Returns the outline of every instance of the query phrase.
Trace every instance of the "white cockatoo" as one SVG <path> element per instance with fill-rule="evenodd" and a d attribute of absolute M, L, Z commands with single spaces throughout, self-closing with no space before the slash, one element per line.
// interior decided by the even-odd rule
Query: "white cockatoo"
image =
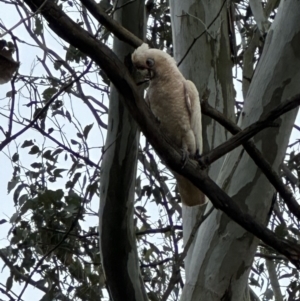
<path fill-rule="evenodd" d="M 187 155 L 192 156 L 202 155 L 202 137 L 201 110 L 198 91 L 193 82 L 186 80 L 179 70 L 174 59 L 164 51 L 156 49 L 149 49 L 148 44 L 143 44 L 136 49 L 132 55 L 132 61 L 136 68 L 146 73 L 150 80 L 149 87 L 147 93 L 146 100 L 151 110 L 160 123 L 161 130 L 165 133 L 176 146 L 182 149 L 183 153 L 183 157 Z M 173 172 L 176 179 L 183 203 L 189 206 L 199 205 L 205 203 L 205 195 L 188 180 L 175 172 Z"/>

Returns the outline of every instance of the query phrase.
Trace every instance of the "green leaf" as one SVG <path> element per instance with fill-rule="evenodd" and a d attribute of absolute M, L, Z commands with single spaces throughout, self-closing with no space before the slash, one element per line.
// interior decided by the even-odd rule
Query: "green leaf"
<path fill-rule="evenodd" d="M 255 278 L 251 277 L 249 278 L 250 282 L 249 284 L 253 286 L 260 287 L 260 284 L 259 283 Z"/>
<path fill-rule="evenodd" d="M 67 181 L 65 185 L 66 190 L 67 189 L 70 188 L 74 188 L 72 187 L 74 186 L 72 181 Z"/>
<path fill-rule="evenodd" d="M 67 51 L 66 56 L 66 60 L 69 61 L 76 61 L 74 62 L 79 63 L 81 59 L 83 59 L 82 60 L 86 58 L 86 55 L 81 52 L 81 51 L 74 47 L 75 46 L 70 45 L 69 49 Z"/>
<path fill-rule="evenodd" d="M 32 169 L 33 168 L 35 168 L 39 169 L 43 167 L 43 165 L 44 164 L 35 162 L 31 164 Z"/>
<path fill-rule="evenodd" d="M 109 86 L 110 84 L 110 80 L 104 71 L 101 69 L 99 73 L 99 74 L 102 78 L 103 82 Z"/>
<path fill-rule="evenodd" d="M 285 225 L 283 224 L 279 224 L 275 229 L 275 234 L 279 236 L 280 238 L 284 238 L 287 234 L 288 236 L 288 231 Z"/>
<path fill-rule="evenodd" d="M 83 178 L 82 188 L 84 188 L 86 184 L 87 179 L 86 174 L 85 174 Z"/>
<path fill-rule="evenodd" d="M 56 109 L 56 110 L 52 112 L 52 117 L 58 115 L 65 117 L 64 110 L 62 109 Z"/>
<path fill-rule="evenodd" d="M 98 187 L 98 183 L 99 185 L 98 181 L 95 181 L 95 182 L 87 186 L 87 192 L 89 193 L 89 197 L 92 198 L 92 196 L 96 193 L 97 195 Z"/>
<path fill-rule="evenodd" d="M 51 155 L 51 150 L 46 150 L 48 151 L 43 152 L 42 157 L 46 159 L 51 161 L 55 161 L 55 158 L 54 160 L 52 153 Z"/>
<path fill-rule="evenodd" d="M 28 147 L 33 145 L 35 144 L 31 141 L 33 140 L 25 140 L 21 147 L 22 148 Z"/>
<path fill-rule="evenodd" d="M 152 193 L 154 197 L 156 203 L 159 204 L 162 202 L 161 194 L 159 189 L 160 188 L 156 187 L 152 190 Z"/>
<path fill-rule="evenodd" d="M 62 65 L 62 61 L 60 60 L 56 60 L 54 63 L 54 67 L 56 70 L 60 69 L 60 68 Z"/>
<path fill-rule="evenodd" d="M 41 35 L 43 32 L 43 24 L 41 20 L 37 15 L 35 18 L 35 24 L 34 33 L 37 35 Z"/>
<path fill-rule="evenodd" d="M 79 145 L 81 144 L 77 141 L 73 139 L 70 140 L 71 144 L 76 145 L 76 144 Z"/>
<path fill-rule="evenodd" d="M 72 121 L 71 116 L 68 110 L 67 109 L 65 115 L 70 123 L 71 123 L 71 119 Z"/>
<path fill-rule="evenodd" d="M 288 229 L 289 230 L 294 234 L 300 236 L 300 231 L 292 226 L 289 226 Z"/>
<path fill-rule="evenodd" d="M 10 91 L 6 93 L 6 97 L 11 97 L 15 94 L 17 94 L 17 92 L 15 91 Z"/>
<path fill-rule="evenodd" d="M 20 216 L 21 216 L 26 213 L 27 213 L 28 210 L 35 210 L 38 204 L 38 198 L 34 198 L 32 199 L 28 199 L 23 205 L 20 210 Z"/>
<path fill-rule="evenodd" d="M 267 289 L 265 293 L 264 292 L 265 298 L 266 301 L 274 299 L 273 298 L 274 294 L 272 290 L 271 289 Z"/>
<path fill-rule="evenodd" d="M 261 263 L 258 267 L 258 271 L 260 275 L 264 270 L 264 263 Z"/>
<path fill-rule="evenodd" d="M 20 154 L 16 153 L 12 156 L 12 161 L 15 162 L 17 162 L 19 159 L 19 155 Z"/>
<path fill-rule="evenodd" d="M 60 79 L 52 76 L 47 76 L 47 80 L 50 82 L 50 86 L 57 87 L 60 85 Z"/>
<path fill-rule="evenodd" d="M 40 152 L 40 150 L 38 146 L 34 145 L 29 152 L 29 154 L 36 154 Z"/>
<path fill-rule="evenodd" d="M 73 181 L 73 185 L 75 185 L 80 177 L 81 175 L 81 173 L 77 172 L 79 173 L 75 173 L 73 179 L 72 183 Z"/>
<path fill-rule="evenodd" d="M 63 149 L 58 148 L 58 150 L 57 148 L 54 152 L 53 150 L 52 157 L 54 157 L 64 151 L 63 150 Z"/>
<path fill-rule="evenodd" d="M 53 109 L 51 110 L 56 110 L 62 107 L 63 106 L 63 102 L 60 100 L 58 100 L 54 102 L 51 107 Z"/>
<path fill-rule="evenodd" d="M 11 290 L 13 282 L 13 276 L 11 275 L 7 278 L 6 285 L 6 292 L 9 292 Z"/>
<path fill-rule="evenodd" d="M 19 206 L 22 206 L 28 199 L 28 194 L 24 194 L 22 195 L 21 195 L 18 201 Z"/>
<path fill-rule="evenodd" d="M 59 174 L 62 172 L 67 171 L 67 169 L 55 169 L 53 172 L 54 177 L 61 177 L 61 178 L 63 177 Z"/>
<path fill-rule="evenodd" d="M 38 177 L 40 173 L 38 172 L 30 171 L 28 171 L 24 174 L 29 177 L 31 178 L 29 179 L 34 179 L 38 178 Z"/>
<path fill-rule="evenodd" d="M 16 212 L 11 216 L 10 220 L 10 224 L 11 222 L 12 224 L 16 222 L 19 216 L 19 214 L 20 213 Z"/>
<path fill-rule="evenodd" d="M 136 183 L 135 186 L 136 186 L 135 188 L 137 196 L 138 196 L 140 199 L 142 190 L 141 187 L 141 179 L 139 175 L 136 179 Z"/>
<path fill-rule="evenodd" d="M 147 211 L 144 207 L 140 206 L 136 206 L 135 209 L 139 211 L 141 213 L 146 213 Z"/>
<path fill-rule="evenodd" d="M 83 133 L 86 140 L 87 138 L 89 133 L 93 126 L 93 124 L 89 124 L 91 125 L 88 125 L 85 127 Z"/>
<path fill-rule="evenodd" d="M 19 177 L 16 177 L 14 178 L 10 181 L 9 181 L 7 186 L 8 194 L 13 190 L 19 181 Z"/>
<path fill-rule="evenodd" d="M 43 109 L 44 108 L 39 108 L 40 107 L 36 108 L 36 109 L 33 115 L 34 119 L 38 118 L 39 120 L 43 120 L 47 115 L 47 110 L 42 111 Z"/>
<path fill-rule="evenodd" d="M 43 97 L 45 101 L 49 101 L 54 94 L 58 91 L 58 89 L 53 87 L 50 87 L 46 89 L 42 92 Z"/>
<path fill-rule="evenodd" d="M 17 205 L 18 199 L 21 192 L 23 188 L 28 187 L 28 185 L 23 183 L 19 185 L 14 192 L 13 196 L 13 200 L 15 204 L 16 205 Z"/>

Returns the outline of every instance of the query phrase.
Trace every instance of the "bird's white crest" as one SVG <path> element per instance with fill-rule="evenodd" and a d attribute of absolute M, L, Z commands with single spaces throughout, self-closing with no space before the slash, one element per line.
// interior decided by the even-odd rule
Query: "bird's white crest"
<path fill-rule="evenodd" d="M 133 62 L 139 60 L 139 57 L 143 56 L 146 51 L 149 50 L 149 45 L 145 43 L 144 43 L 134 51 L 132 55 L 132 60 Z"/>
<path fill-rule="evenodd" d="M 145 43 L 142 44 L 142 45 L 135 50 L 135 52 L 145 51 L 149 49 L 149 45 Z"/>

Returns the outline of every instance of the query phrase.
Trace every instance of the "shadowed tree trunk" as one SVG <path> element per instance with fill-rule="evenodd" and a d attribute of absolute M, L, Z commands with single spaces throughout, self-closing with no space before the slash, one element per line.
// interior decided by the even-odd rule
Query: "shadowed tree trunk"
<path fill-rule="evenodd" d="M 112 84 L 111 89 L 109 112 L 109 118 L 106 142 L 101 170 L 100 197 L 100 212 L 99 216 L 100 224 L 100 241 L 102 261 L 108 287 L 112 300 L 117 301 L 137 301 L 148 300 L 140 274 L 133 221 L 134 199 L 137 155 L 138 149 L 139 133 L 135 122 L 132 117 L 122 103 L 121 96 Z M 114 15 L 117 21 L 137 36 L 143 39 L 144 35 L 144 5 L 142 1 L 136 1 L 125 6 L 121 9 L 117 10 Z M 130 55 L 134 49 L 116 38 L 114 38 L 113 50 L 120 59 L 128 65 L 130 61 Z M 123 0 L 118 2 L 119 7 L 124 5 L 127 1 Z M 133 14 L 135 18 L 131 17 Z M 143 92 L 141 89 L 141 96 Z"/>

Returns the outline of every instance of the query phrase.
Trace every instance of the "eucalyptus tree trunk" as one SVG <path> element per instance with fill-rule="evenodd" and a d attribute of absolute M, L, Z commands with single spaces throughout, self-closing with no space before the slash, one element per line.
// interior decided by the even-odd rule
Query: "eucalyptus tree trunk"
<path fill-rule="evenodd" d="M 133 220 L 134 198 L 139 134 L 136 123 L 122 103 L 121 96 L 113 85 L 111 86 L 108 127 L 106 141 L 101 169 L 99 226 L 102 263 L 111 300 L 116 301 L 139 301 L 148 300 L 140 273 L 139 268 Z M 144 6 L 143 1 L 138 1 L 128 4 L 126 0 L 118 1 L 118 6 L 125 6 L 115 12 L 114 16 L 117 21 L 137 36 L 143 39 L 145 34 L 144 17 Z M 130 55 L 134 49 L 114 37 L 113 50 L 126 65 L 130 61 Z"/>
<path fill-rule="evenodd" d="M 181 62 L 179 68 L 186 78 L 192 80 L 198 89 L 201 100 L 207 99 L 208 103 L 229 118 L 233 120 L 234 116 L 234 93 L 231 68 L 232 70 L 231 52 L 228 37 L 228 10 L 223 0 L 207 1 L 202 1 L 188 0 L 182 1 L 170 0 L 174 51 L 174 57 L 177 62 Z M 228 139 L 229 133 L 215 121 L 206 116 L 202 115 L 204 154 Z M 197 218 L 205 210 L 205 206 L 187 207 L 183 206 L 183 229 L 184 241 L 187 241 Z M 216 180 L 224 158 L 221 158 L 210 167 L 209 173 L 212 179 Z M 188 278 L 191 255 L 194 244 L 192 244 L 186 257 L 185 262 L 186 274 Z M 220 15 L 215 21 L 210 28 L 206 28 L 213 21 L 218 14 Z M 197 40 L 192 48 L 188 50 L 196 38 Z M 204 34 L 198 38 L 202 32 Z"/>
<path fill-rule="evenodd" d="M 196 300 L 226 300 L 237 301 L 250 299 L 247 293 L 247 284 L 249 273 L 257 246 L 258 240 L 230 219 L 220 211 L 215 210 L 201 226 L 198 232 L 190 261 L 189 269 L 181 300 L 187 301 Z M 300 39 L 300 1 L 281 1 L 277 15 L 268 33 L 263 52 L 251 82 L 239 122 L 241 128 L 247 127 L 284 100 L 300 92 L 300 61 L 299 57 Z M 254 216 L 257 220 L 266 224 L 274 190 L 272 186 L 244 150 L 240 147 L 227 155 L 220 171 L 217 182 L 243 209 Z M 278 170 L 284 156 L 297 111 L 295 110 L 282 116 L 279 120 L 280 127 L 266 129 L 253 138 L 254 143 L 274 169 Z M 183 48 L 178 52 L 176 39 L 183 19 L 173 18 L 175 45 L 175 52 L 181 57 Z M 197 74 L 193 74 L 192 81 L 198 78 L 202 81 L 208 81 L 203 77 L 203 69 Z M 195 0 L 195 4 L 190 6 L 190 11 L 196 14 L 196 3 L 201 7 L 206 5 Z M 207 25 L 213 16 L 209 19 L 198 12 L 197 16 Z M 200 62 L 194 61 L 190 66 L 191 70 L 202 66 Z M 211 5 L 215 7 L 214 17 L 217 14 L 220 4 L 215 1 Z M 216 26 L 214 31 L 209 33 L 213 36 L 217 34 L 218 30 L 222 33 L 221 27 Z M 200 61 L 205 58 L 201 51 L 209 51 L 206 49 L 198 49 Z M 189 26 L 191 34 L 196 30 L 190 29 L 197 24 L 190 20 Z M 206 68 L 214 69 L 214 65 L 208 60 Z M 218 132 L 209 132 L 207 127 L 205 135 L 214 135 Z M 220 90 L 227 89 L 220 81 Z M 178 4 L 173 1 L 173 10 Z M 216 47 L 211 47 L 212 56 Z M 224 35 L 219 39 L 223 40 L 228 38 Z M 173 16 L 178 15 L 179 9 L 176 13 L 172 13 Z M 226 111 L 230 111 L 233 107 L 228 107 Z M 182 48 L 184 42 L 180 41 Z M 204 39 L 209 39 L 206 34 Z M 188 66 L 183 71 L 187 72 Z M 226 23 L 223 17 L 222 22 Z M 219 47 L 220 52 L 224 51 Z M 184 46 L 189 47 L 189 43 Z"/>

